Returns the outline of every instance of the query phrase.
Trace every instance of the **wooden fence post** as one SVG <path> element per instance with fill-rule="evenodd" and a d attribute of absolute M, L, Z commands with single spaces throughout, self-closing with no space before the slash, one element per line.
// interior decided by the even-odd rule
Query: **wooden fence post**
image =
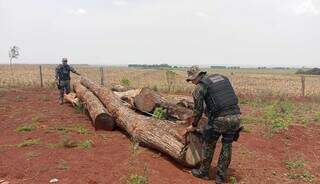
<path fill-rule="evenodd" d="M 39 65 L 40 79 L 40 85 L 42 89 L 43 87 L 43 80 L 42 71 L 42 67 L 43 66 Z"/>
<path fill-rule="evenodd" d="M 100 83 L 103 87 L 104 85 L 104 72 L 103 67 L 100 67 L 100 76 L 101 74 Z"/>
<path fill-rule="evenodd" d="M 301 89 L 301 93 L 304 98 L 305 94 L 305 76 L 301 76 L 301 85 L 302 83 Z"/>

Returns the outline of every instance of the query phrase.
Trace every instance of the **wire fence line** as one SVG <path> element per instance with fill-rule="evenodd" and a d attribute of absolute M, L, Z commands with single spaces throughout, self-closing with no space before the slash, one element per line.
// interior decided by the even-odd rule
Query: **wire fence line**
<path fill-rule="evenodd" d="M 216 70 L 208 69 L 208 73 L 220 73 L 229 77 L 237 93 L 248 95 L 273 96 L 277 95 L 294 96 L 320 96 L 320 76 L 304 76 L 296 75 L 292 72 L 287 73 L 276 71 L 263 72 L 256 70 L 244 71 L 246 70 Z M 149 87 L 162 92 L 179 93 L 191 93 L 194 88 L 192 84 L 186 82 L 185 78 L 187 74 L 185 69 L 176 69 L 172 70 L 164 69 L 150 69 L 119 67 L 105 67 L 82 65 L 78 65 L 74 67 L 83 75 L 107 87 L 117 84 L 123 84 L 123 81 L 128 81 L 123 85 L 129 85 L 133 88 Z M 9 65 L 2 65 L 0 68 L 0 87 L 5 88 L 22 88 L 47 87 L 51 88 L 55 87 L 55 65 L 13 65 L 12 74 Z"/>

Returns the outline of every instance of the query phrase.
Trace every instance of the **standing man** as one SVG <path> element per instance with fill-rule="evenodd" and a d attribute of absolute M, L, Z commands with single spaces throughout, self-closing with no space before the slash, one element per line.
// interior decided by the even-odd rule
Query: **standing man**
<path fill-rule="evenodd" d="M 191 81 L 196 87 L 193 93 L 195 107 L 194 108 L 194 117 L 192 125 L 187 128 L 187 132 L 195 131 L 202 116 L 204 109 L 204 102 L 208 115 L 208 123 L 202 128 L 202 139 L 203 143 L 202 148 L 202 160 L 200 168 L 191 170 L 193 175 L 199 178 L 209 180 L 209 171 L 213 156 L 217 141 L 222 135 L 222 146 L 218 163 L 216 177 L 215 179 L 217 184 L 222 183 L 226 178 L 226 173 L 231 161 L 232 149 L 232 142 L 238 138 L 240 127 L 240 109 L 238 105 L 238 99 L 228 78 L 219 74 L 207 75 L 206 72 L 200 70 L 198 66 L 193 66 L 187 71 L 188 75 L 187 82 Z"/>
<path fill-rule="evenodd" d="M 64 100 L 64 93 L 69 94 L 70 92 L 70 71 L 78 75 L 80 75 L 73 67 L 69 66 L 67 62 L 68 62 L 67 58 L 63 58 L 62 60 L 62 64 L 58 65 L 55 70 L 55 80 L 57 85 L 60 92 L 59 101 L 60 104 L 63 104 Z"/>

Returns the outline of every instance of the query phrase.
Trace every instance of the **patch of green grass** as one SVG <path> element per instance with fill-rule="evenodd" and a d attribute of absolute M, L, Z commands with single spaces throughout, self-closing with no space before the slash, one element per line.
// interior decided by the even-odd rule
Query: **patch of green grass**
<path fill-rule="evenodd" d="M 166 110 L 161 107 L 157 107 L 157 109 L 156 107 L 153 113 L 153 117 L 155 117 L 157 119 L 165 119 L 166 117 Z"/>
<path fill-rule="evenodd" d="M 126 78 L 122 78 L 121 80 L 121 84 L 124 86 L 129 87 L 131 85 L 131 81 L 130 80 Z"/>
<path fill-rule="evenodd" d="M 40 116 L 36 116 L 32 118 L 31 123 L 26 123 L 22 124 L 18 127 L 16 129 L 17 132 L 29 132 L 37 129 L 37 126 L 40 120 Z"/>
<path fill-rule="evenodd" d="M 94 143 L 92 140 L 86 140 L 79 142 L 78 145 L 79 148 L 88 149 L 93 147 Z"/>
<path fill-rule="evenodd" d="M 290 169 L 295 169 L 304 168 L 305 163 L 304 160 L 300 159 L 296 159 L 292 160 L 288 160 L 286 163 L 287 168 Z"/>
<path fill-rule="evenodd" d="M 50 128 L 51 133 L 52 131 L 56 131 L 61 133 L 66 134 L 70 132 L 75 132 L 83 135 L 85 134 L 89 134 L 89 130 L 83 126 L 79 124 L 73 124 L 73 125 L 65 127 L 64 126 L 60 126 L 52 128 Z"/>
<path fill-rule="evenodd" d="M 40 139 L 28 139 L 30 140 L 25 140 L 17 145 L 19 147 L 26 147 L 36 145 L 40 145 L 41 143 Z"/>
<path fill-rule="evenodd" d="M 319 112 L 315 114 L 315 121 L 320 122 L 320 112 Z"/>
<path fill-rule="evenodd" d="M 232 176 L 229 178 L 230 184 L 237 184 L 237 180 L 235 176 Z"/>
<path fill-rule="evenodd" d="M 241 119 L 241 124 L 255 124 L 261 121 L 261 118 L 257 117 L 249 116 L 242 116 Z"/>
<path fill-rule="evenodd" d="M 148 178 L 145 176 L 143 176 L 135 174 L 132 174 L 128 177 L 127 184 L 147 184 L 148 182 Z"/>
<path fill-rule="evenodd" d="M 264 117 L 267 122 L 267 124 L 270 124 L 271 128 L 271 133 L 278 133 L 282 131 L 287 130 L 289 125 L 293 122 L 293 117 L 294 104 L 289 101 L 279 100 L 267 105 L 264 109 Z"/>
<path fill-rule="evenodd" d="M 18 127 L 16 129 L 17 132 L 29 132 L 34 130 L 38 127 L 37 126 L 36 124 L 24 123 L 26 124 L 22 124 Z"/>
<path fill-rule="evenodd" d="M 304 170 L 304 171 L 300 173 L 301 172 L 290 172 L 288 175 L 289 179 L 300 180 L 307 182 L 312 182 L 314 178 L 314 176 L 308 171 Z"/>

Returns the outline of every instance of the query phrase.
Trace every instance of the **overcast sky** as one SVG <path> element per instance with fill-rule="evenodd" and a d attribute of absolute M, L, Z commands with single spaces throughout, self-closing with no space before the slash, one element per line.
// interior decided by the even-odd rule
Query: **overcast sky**
<path fill-rule="evenodd" d="M 214 65 L 269 66 L 315 66 L 320 67 L 320 0 L 67 0 L 0 0 L 0 63 L 8 63 L 8 51 L 10 46 L 15 45 L 21 47 L 21 57 L 14 63 L 60 63 L 62 57 L 68 57 L 71 64 L 87 64 L 122 65 L 136 63 L 143 63 L 148 64 L 163 63 L 183 65 Z"/>

